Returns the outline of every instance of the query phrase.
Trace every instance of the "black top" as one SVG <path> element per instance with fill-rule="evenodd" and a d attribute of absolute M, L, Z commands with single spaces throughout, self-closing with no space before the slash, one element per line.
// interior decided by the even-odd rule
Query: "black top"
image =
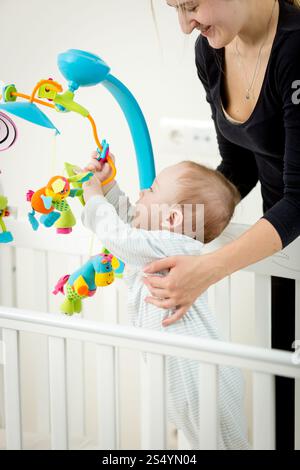
<path fill-rule="evenodd" d="M 237 186 L 243 199 L 254 188 L 259 180 L 261 184 L 261 192 L 263 200 L 263 218 L 267 219 L 279 233 L 284 247 L 300 235 L 300 10 L 283 0 L 279 0 L 279 16 L 276 34 L 272 47 L 269 61 L 258 101 L 250 117 L 244 123 L 238 124 L 231 123 L 224 114 L 221 104 L 222 101 L 226 110 L 226 104 L 221 96 L 224 55 L 225 48 L 213 49 L 204 36 L 200 35 L 195 43 L 196 63 L 198 75 L 206 90 L 206 100 L 210 103 L 222 162 L 217 169 L 233 183 Z"/>

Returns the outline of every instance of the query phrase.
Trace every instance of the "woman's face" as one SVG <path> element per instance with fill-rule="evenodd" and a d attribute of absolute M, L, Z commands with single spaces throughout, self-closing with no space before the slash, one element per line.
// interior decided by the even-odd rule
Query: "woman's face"
<path fill-rule="evenodd" d="M 206 36 L 211 47 L 218 49 L 224 47 L 230 43 L 239 32 L 247 16 L 247 4 L 248 0 L 166 0 L 167 4 L 177 10 L 180 26 L 184 34 L 190 34 L 194 29 L 198 29 L 205 36 Z M 207 27 L 210 27 L 208 31 L 205 31 Z"/>

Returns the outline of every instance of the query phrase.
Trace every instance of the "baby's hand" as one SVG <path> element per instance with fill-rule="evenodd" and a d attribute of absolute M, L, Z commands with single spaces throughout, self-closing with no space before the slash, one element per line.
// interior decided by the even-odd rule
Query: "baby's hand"
<path fill-rule="evenodd" d="M 111 174 L 111 168 L 108 162 L 103 163 L 103 161 L 102 160 L 98 161 L 97 159 L 98 155 L 97 151 L 93 152 L 91 156 L 91 160 L 85 169 L 85 171 L 89 171 L 93 172 L 97 179 L 101 182 L 105 181 Z M 115 164 L 115 157 L 110 152 L 109 154 Z"/>
<path fill-rule="evenodd" d="M 94 196 L 98 195 L 103 196 L 103 190 L 101 184 L 98 179 L 94 176 L 90 179 L 90 180 L 84 183 L 83 183 L 82 187 L 83 191 L 83 196 L 86 204 L 88 200 Z"/>

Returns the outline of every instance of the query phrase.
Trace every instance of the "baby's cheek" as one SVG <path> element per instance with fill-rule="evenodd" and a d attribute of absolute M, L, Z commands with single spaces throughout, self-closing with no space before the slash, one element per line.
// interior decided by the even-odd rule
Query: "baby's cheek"
<path fill-rule="evenodd" d="M 138 203 L 140 204 L 137 204 L 132 225 L 136 228 L 140 229 L 149 230 L 151 229 L 150 211 L 148 207 L 146 205 L 142 204 Z"/>

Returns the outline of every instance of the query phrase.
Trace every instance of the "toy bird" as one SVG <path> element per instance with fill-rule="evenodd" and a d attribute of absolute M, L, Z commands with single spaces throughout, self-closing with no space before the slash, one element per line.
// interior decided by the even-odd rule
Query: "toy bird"
<path fill-rule="evenodd" d="M 72 232 L 72 227 L 76 224 L 76 220 L 67 201 L 67 197 L 81 197 L 83 193 L 83 190 L 79 188 L 71 189 L 69 184 L 72 182 L 82 183 L 89 180 L 94 174 L 89 172 L 87 173 L 81 173 L 70 178 L 66 178 L 62 176 L 56 176 L 50 179 L 46 187 L 44 187 L 35 192 L 31 190 L 26 193 L 27 201 L 30 202 L 33 210 L 27 215 L 32 226 L 33 230 L 37 230 L 39 226 L 39 222 L 35 216 L 36 212 L 42 214 L 40 221 L 44 226 L 49 227 L 55 225 L 58 234 L 68 234 Z"/>

